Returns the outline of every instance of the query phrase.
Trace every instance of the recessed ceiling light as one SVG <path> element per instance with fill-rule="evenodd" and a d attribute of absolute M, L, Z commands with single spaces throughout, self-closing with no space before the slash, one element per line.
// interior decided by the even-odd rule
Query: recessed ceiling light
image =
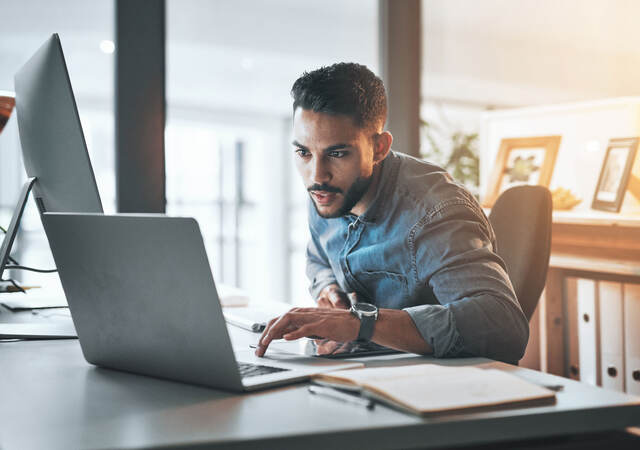
<path fill-rule="evenodd" d="M 102 40 L 99 45 L 101 51 L 106 54 L 110 54 L 114 53 L 115 47 L 115 45 L 113 41 L 109 40 Z"/>

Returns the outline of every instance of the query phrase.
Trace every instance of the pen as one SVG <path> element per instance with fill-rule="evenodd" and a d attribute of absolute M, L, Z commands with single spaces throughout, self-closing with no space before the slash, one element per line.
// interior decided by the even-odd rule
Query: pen
<path fill-rule="evenodd" d="M 371 399 L 364 398 L 343 392 L 333 388 L 314 385 L 308 386 L 308 390 L 311 394 L 323 396 L 333 398 L 344 402 L 351 403 L 366 407 L 368 409 L 373 409 L 376 403 Z"/>
<path fill-rule="evenodd" d="M 9 293 L 16 292 L 22 292 L 19 288 L 12 285 L 7 285 L 5 286 L 0 286 L 0 292 L 5 292 Z M 39 287 L 37 286 L 21 286 L 22 290 L 26 291 L 27 290 L 33 289 Z"/>
<path fill-rule="evenodd" d="M 556 385 L 551 384 L 549 385 L 540 385 L 543 387 L 552 391 L 558 392 L 563 390 L 564 388 L 564 386 L 560 384 L 554 384 Z"/>

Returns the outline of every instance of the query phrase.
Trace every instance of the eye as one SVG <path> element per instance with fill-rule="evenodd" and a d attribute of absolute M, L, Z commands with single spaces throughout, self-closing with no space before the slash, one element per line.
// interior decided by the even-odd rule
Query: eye
<path fill-rule="evenodd" d="M 332 151 L 328 153 L 329 156 L 335 158 L 342 158 L 348 155 L 348 152 L 346 151 Z"/>
<path fill-rule="evenodd" d="M 298 155 L 299 156 L 303 158 L 309 156 L 310 154 L 310 153 L 307 149 L 301 148 L 297 148 L 295 151 Z"/>

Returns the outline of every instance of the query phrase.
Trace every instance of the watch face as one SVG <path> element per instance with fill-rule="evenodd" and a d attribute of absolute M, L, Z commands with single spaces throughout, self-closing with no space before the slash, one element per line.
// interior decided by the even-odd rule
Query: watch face
<path fill-rule="evenodd" d="M 379 309 L 374 305 L 370 304 L 361 302 L 362 303 L 356 303 L 353 308 L 359 312 L 368 313 L 374 313 Z"/>

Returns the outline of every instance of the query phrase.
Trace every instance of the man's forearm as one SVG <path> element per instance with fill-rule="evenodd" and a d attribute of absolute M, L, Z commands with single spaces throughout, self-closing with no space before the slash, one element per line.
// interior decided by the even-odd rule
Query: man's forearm
<path fill-rule="evenodd" d="M 420 354 L 433 354 L 433 349 L 423 338 L 416 327 L 414 322 L 406 311 L 391 309 L 380 309 L 378 319 L 376 322 L 372 339 L 376 343 L 388 347 L 404 351 Z"/>
<path fill-rule="evenodd" d="M 431 346 L 425 342 L 409 314 L 402 310 L 386 309 L 380 309 L 378 319 L 375 326 L 372 340 L 377 343 L 384 346 L 414 353 L 423 354 L 432 354 L 433 350 Z M 321 291 L 321 296 L 316 300 L 319 307 L 328 307 L 325 303 L 329 304 L 333 307 L 348 309 L 350 307 L 347 295 L 341 290 L 337 284 L 331 284 Z"/>

